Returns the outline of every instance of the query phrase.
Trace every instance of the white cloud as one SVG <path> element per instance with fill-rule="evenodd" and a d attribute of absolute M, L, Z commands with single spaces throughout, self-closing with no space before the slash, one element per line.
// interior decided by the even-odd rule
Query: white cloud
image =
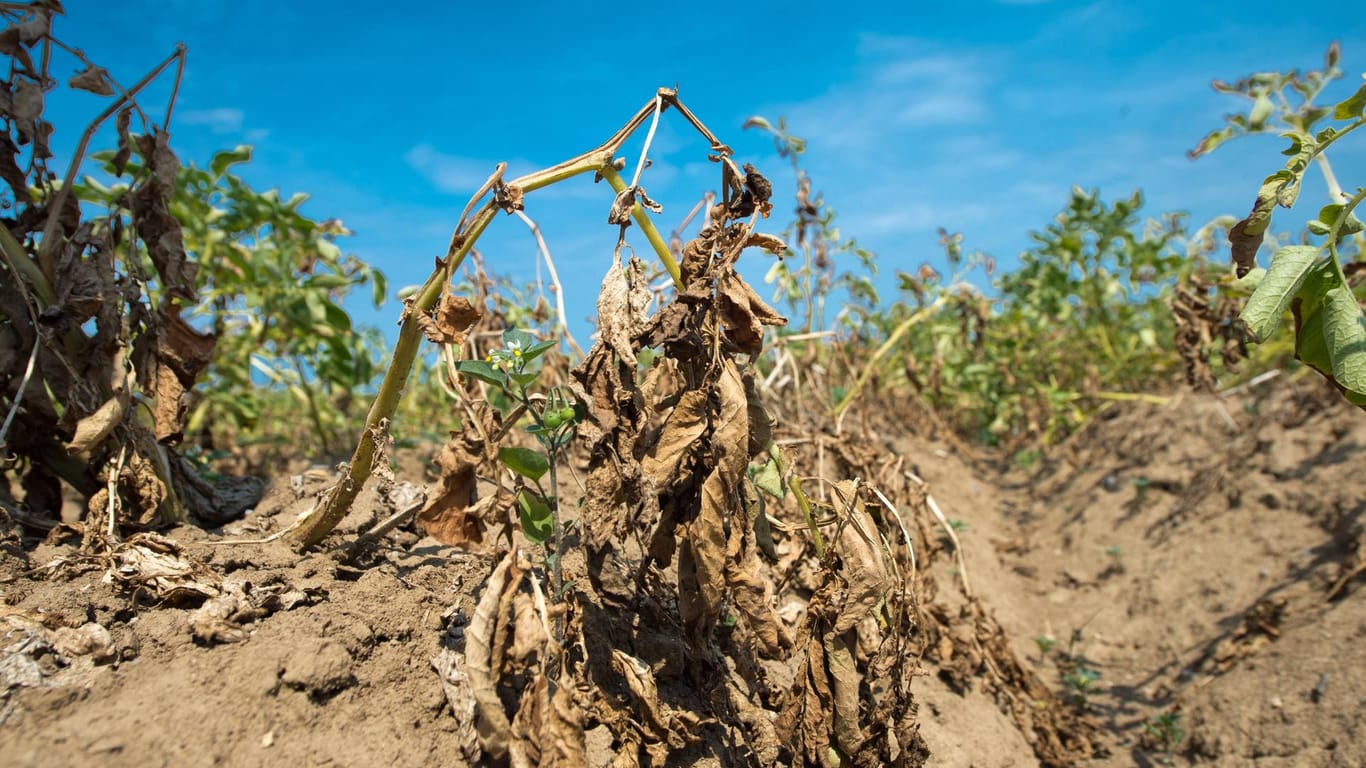
<path fill-rule="evenodd" d="M 224 134 L 241 132 L 244 122 L 244 113 L 241 109 L 222 107 L 207 109 L 186 111 L 178 115 L 177 119 L 182 125 L 207 127 L 213 134 Z"/>
<path fill-rule="evenodd" d="M 429 144 L 422 143 L 413 147 L 404 156 L 407 163 L 442 192 L 468 195 L 476 191 L 488 178 L 495 169 L 497 163 L 452 155 L 441 152 Z"/>

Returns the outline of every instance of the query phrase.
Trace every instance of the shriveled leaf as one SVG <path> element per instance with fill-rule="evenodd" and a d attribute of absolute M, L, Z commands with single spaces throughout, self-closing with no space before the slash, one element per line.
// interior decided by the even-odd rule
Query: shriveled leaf
<path fill-rule="evenodd" d="M 668 713 L 660 700 L 654 675 L 649 665 L 619 649 L 612 649 L 611 654 L 613 667 L 625 680 L 645 716 L 644 724 L 655 739 L 662 740 L 666 738 L 670 729 Z"/>
<path fill-rule="evenodd" d="M 1318 247 L 1298 245 L 1283 248 L 1277 251 L 1265 275 L 1243 309 L 1240 316 L 1254 338 L 1260 342 L 1266 341 L 1274 333 L 1321 252 Z"/>
<path fill-rule="evenodd" d="M 716 452 L 716 464 L 703 483 L 701 491 L 701 507 L 695 520 L 689 524 L 687 537 L 695 567 L 701 610 L 694 626 L 690 628 L 696 637 L 708 637 L 722 611 L 726 585 L 727 542 L 726 522 L 740 508 L 738 490 L 747 460 L 748 418 L 743 384 L 734 361 L 724 360 L 714 387 L 717 408 L 711 419 L 711 442 Z"/>
<path fill-rule="evenodd" d="M 683 461 L 707 428 L 708 394 L 701 390 L 693 390 L 684 393 L 665 421 L 657 440 L 641 459 L 641 468 L 658 488 L 666 488 L 673 481 L 681 477 L 680 468 Z"/>
<path fill-rule="evenodd" d="M 726 582 L 732 593 L 735 607 L 758 642 L 762 653 L 769 658 L 780 658 L 784 649 L 792 645 L 774 609 L 773 585 L 764 575 L 766 569 L 758 556 L 759 549 L 754 528 L 743 515 L 732 522 L 727 543 Z"/>
<path fill-rule="evenodd" d="M 424 533 L 445 544 L 455 546 L 480 545 L 483 540 L 483 524 L 473 507 L 477 482 L 476 470 L 480 460 L 478 453 L 461 435 L 456 435 L 448 442 L 437 455 L 434 462 L 440 473 L 440 490 L 417 516 L 417 525 Z"/>
<path fill-rule="evenodd" d="M 169 204 L 174 193 L 179 163 L 167 144 L 168 134 L 156 130 L 152 135 L 139 136 L 134 142 L 140 155 L 152 173 L 128 195 L 139 235 L 169 294 L 176 298 L 192 304 L 198 301 L 195 286 L 198 266 L 187 257 L 180 222 L 170 213 Z"/>
<path fill-rule="evenodd" d="M 114 96 L 114 90 L 109 81 L 107 71 L 103 68 L 91 64 L 72 77 L 69 82 L 70 87 L 90 92 L 100 96 Z"/>
<path fill-rule="evenodd" d="M 598 323 L 600 340 L 633 368 L 637 363 L 630 337 L 634 326 L 629 303 L 629 285 L 627 275 L 622 265 L 619 250 L 613 254 L 613 261 L 603 279 L 597 303 Z"/>
<path fill-rule="evenodd" d="M 199 332 L 180 316 L 179 304 L 168 302 L 161 305 L 153 331 L 140 336 L 134 345 L 133 360 L 139 384 L 146 394 L 156 396 L 156 406 L 154 412 L 155 432 L 158 440 L 169 444 L 178 442 L 188 406 L 184 396 L 194 385 L 199 375 L 211 361 L 217 337 Z"/>
<path fill-rule="evenodd" d="M 100 407 L 77 423 L 74 435 L 65 447 L 68 453 L 74 456 L 88 456 L 94 448 L 102 442 L 123 420 L 131 393 L 125 391 L 113 395 Z"/>
<path fill-rule="evenodd" d="M 498 455 L 499 461 L 510 470 L 533 481 L 538 480 L 549 471 L 549 463 L 547 457 L 541 452 L 533 449 L 517 446 L 504 446 L 499 448 Z"/>
<path fill-rule="evenodd" d="M 1232 254 L 1237 276 L 1241 278 L 1256 266 L 1256 254 L 1261 245 L 1272 218 L 1272 213 L 1286 184 L 1293 181 L 1293 174 L 1285 170 L 1281 170 L 1270 176 L 1263 183 L 1252 210 L 1247 217 L 1237 223 L 1229 230 L 1228 238 L 1232 248 Z"/>
<path fill-rule="evenodd" d="M 841 634 L 853 628 L 865 618 L 884 597 L 889 583 L 886 567 L 880 548 L 876 526 L 854 488 L 852 481 L 844 481 L 834 486 L 834 500 L 838 512 L 848 518 L 840 531 L 838 546 L 842 564 L 841 575 L 847 585 L 844 602 L 832 628 L 836 634 Z"/>
<path fill-rule="evenodd" d="M 494 639 L 506 592 L 516 588 L 522 574 L 512 571 L 516 555 L 514 550 L 508 552 L 490 574 L 466 632 L 466 655 L 469 688 L 476 702 L 478 715 L 476 723 L 480 746 L 487 755 L 496 760 L 507 755 L 511 733 L 511 725 L 497 692 L 497 672 L 492 665 Z"/>
<path fill-rule="evenodd" d="M 442 296 L 432 315 L 419 315 L 416 320 L 427 338 L 434 343 L 441 344 L 462 345 L 466 339 L 468 330 L 482 315 L 467 298 L 447 294 Z"/>
<path fill-rule="evenodd" d="M 135 534 L 119 544 L 112 553 L 109 575 L 116 584 L 131 592 L 145 590 L 148 594 L 167 601 L 212 598 L 220 594 L 221 580 L 210 568 L 184 554 L 182 546 L 168 537 L 152 532 Z"/>
<path fill-rule="evenodd" d="M 835 739 L 844 755 L 856 755 L 865 740 L 860 725 L 860 698 L 859 691 L 862 679 L 855 662 L 853 649 L 850 642 L 852 632 L 829 635 L 825 642 L 827 670 L 831 680 L 833 713 L 833 727 Z"/>
<path fill-rule="evenodd" d="M 727 335 L 741 351 L 753 355 L 762 350 L 763 326 L 779 326 L 787 324 L 787 319 L 780 315 L 764 302 L 742 278 L 728 265 L 719 272 L 716 291 L 720 314 L 726 326 Z"/>
<path fill-rule="evenodd" d="M 1206 135 L 1195 148 L 1187 152 L 1188 158 L 1195 159 L 1211 152 L 1224 143 L 1235 137 L 1236 131 L 1231 125 L 1215 130 Z"/>

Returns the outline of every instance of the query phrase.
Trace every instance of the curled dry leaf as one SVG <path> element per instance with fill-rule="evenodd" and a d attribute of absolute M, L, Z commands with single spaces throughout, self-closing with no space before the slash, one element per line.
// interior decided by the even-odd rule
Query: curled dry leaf
<path fill-rule="evenodd" d="M 447 702 L 457 722 L 460 736 L 459 740 L 461 756 L 467 765 L 478 765 L 482 755 L 475 723 L 477 706 L 470 686 L 465 655 L 448 648 L 444 648 L 430 662 L 440 678 Z"/>
<path fill-rule="evenodd" d="M 433 460 L 440 472 L 440 490 L 417 516 L 417 524 L 424 533 L 446 545 L 455 546 L 476 546 L 482 544 L 484 526 L 477 509 L 474 508 L 477 482 L 476 473 L 481 457 L 478 445 L 464 434 L 454 434 Z"/>
<path fill-rule="evenodd" d="M 479 601 L 466 633 L 466 654 L 469 687 L 477 706 L 478 713 L 476 727 L 482 752 L 496 760 L 508 755 L 511 726 L 496 689 L 497 677 L 492 663 L 495 632 L 507 590 L 515 588 L 522 575 L 515 568 L 515 552 L 509 552 L 494 569 L 485 584 L 485 590 Z"/>
<path fill-rule="evenodd" d="M 763 339 L 763 326 L 785 326 L 788 320 L 776 312 L 761 299 L 748 284 L 741 279 L 731 266 L 727 265 L 718 270 L 716 293 L 720 314 L 726 328 L 726 335 L 740 351 L 753 355 L 761 352 Z"/>
<path fill-rule="evenodd" d="M 646 314 L 649 301 L 648 287 L 644 285 L 643 271 L 637 259 L 632 257 L 629 270 L 622 266 L 620 248 L 613 253 L 613 261 L 602 281 L 597 307 L 600 342 L 606 345 L 633 368 L 638 364 L 632 344 L 632 337 L 641 330 L 647 318 Z"/>
<path fill-rule="evenodd" d="M 146 590 L 157 599 L 171 601 L 203 599 L 217 597 L 221 592 L 219 578 L 206 566 L 183 555 L 181 546 L 172 539 L 153 532 L 146 532 L 133 535 L 116 546 L 112 554 L 112 563 L 107 577 L 129 591 Z"/>
<path fill-rule="evenodd" d="M 425 315 L 417 317 L 417 322 L 427 339 L 438 344 L 448 344 L 459 346 L 465 342 L 468 330 L 483 316 L 467 298 L 444 294 L 431 316 Z"/>
<path fill-rule="evenodd" d="M 138 232 L 169 296 L 191 304 L 196 302 L 195 278 L 198 267 L 186 257 L 180 223 L 169 211 L 169 203 L 174 194 L 179 162 L 168 146 L 168 133 L 156 129 L 152 134 L 136 137 L 134 143 L 151 174 L 128 194 L 128 200 Z"/>
<path fill-rule="evenodd" d="M 72 77 L 69 82 L 70 87 L 90 92 L 100 96 L 114 96 L 114 90 L 109 81 L 108 72 L 103 68 L 91 64 Z"/>
<path fill-rule="evenodd" d="M 141 335 L 134 344 L 133 357 L 134 366 L 145 393 L 155 397 L 154 421 L 156 440 L 170 445 L 179 441 L 187 406 L 184 396 L 193 386 L 199 375 L 209 364 L 216 341 L 216 336 L 199 332 L 182 318 L 179 305 L 168 301 L 159 306 L 153 328 Z"/>

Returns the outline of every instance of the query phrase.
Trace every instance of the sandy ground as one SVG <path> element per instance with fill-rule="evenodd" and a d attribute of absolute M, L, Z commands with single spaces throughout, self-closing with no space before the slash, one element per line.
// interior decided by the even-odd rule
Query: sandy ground
<path fill-rule="evenodd" d="M 1366 417 L 1305 381 L 1225 399 L 1184 394 L 1165 406 L 1128 404 L 1099 419 L 1040 466 L 1006 471 L 961 457 L 945 444 L 908 437 L 913 427 L 891 421 L 881 431 L 927 481 L 962 542 L 970 588 L 996 616 L 1021 660 L 1098 727 L 1099 765 L 1361 766 L 1366 759 L 1366 606 L 1360 574 L 1366 494 Z M 106 561 L 80 556 L 77 537 L 42 541 L 10 524 L 0 531 L 0 766 L 411 766 L 462 763 L 468 731 L 453 712 L 432 661 L 461 633 L 497 557 L 459 552 L 402 530 L 387 541 L 377 562 L 353 568 L 330 549 L 299 556 L 283 542 L 225 545 L 224 540 L 256 539 L 289 523 L 329 480 L 325 472 L 273 477 L 266 499 L 248 517 L 217 532 L 188 527 L 166 531 L 165 556 L 201 566 L 162 594 L 130 594 Z M 979 685 L 955 692 L 928 661 L 915 689 L 922 732 L 934 766 L 1025 766 L 1038 764 L 1026 738 Z M 343 528 L 346 540 L 382 513 L 369 490 Z M 695 750 L 670 757 L 666 765 L 723 764 L 723 758 Z M 217 584 L 237 602 L 207 601 L 190 587 L 196 579 Z M 589 737 L 590 759 L 608 766 L 615 755 Z M 406 457 L 407 479 L 422 483 L 419 461 Z M 943 583 L 963 575 L 945 562 Z"/>

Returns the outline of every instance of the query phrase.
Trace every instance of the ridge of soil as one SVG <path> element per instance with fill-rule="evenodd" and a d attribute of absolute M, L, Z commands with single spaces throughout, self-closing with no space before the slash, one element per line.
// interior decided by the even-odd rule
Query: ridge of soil
<path fill-rule="evenodd" d="M 1065 671 L 1099 672 L 1082 707 L 1106 752 L 1093 765 L 1353 766 L 1366 761 L 1366 616 L 1359 575 L 1366 504 L 1366 417 L 1311 385 L 1280 383 L 1235 398 L 1183 394 L 1164 406 L 1129 404 L 1113 409 L 1066 445 L 1050 466 L 1002 474 L 976 468 L 943 443 L 902 437 L 893 441 L 956 527 L 972 591 L 995 616 L 1020 659 L 1060 693 Z M 214 532 L 183 526 L 166 532 L 165 556 L 205 564 L 235 603 L 171 590 L 160 596 L 129 595 L 116 577 L 123 564 L 80 557 L 77 537 L 37 544 L 0 516 L 0 763 L 7 765 L 388 765 L 461 764 L 470 733 L 453 713 L 433 663 L 449 640 L 460 636 L 497 558 L 460 552 L 402 531 L 387 540 L 378 565 L 353 569 L 327 550 L 299 556 L 283 542 L 230 544 L 288 526 L 330 479 L 325 472 L 273 477 L 265 498 L 245 519 Z M 927 659 L 914 693 L 932 766 L 1014 766 L 1038 764 L 1027 738 L 978 684 L 959 692 Z M 368 489 L 341 529 L 347 542 L 387 511 Z M 1169 751 L 1150 727 L 1164 714 L 1174 715 L 1185 737 Z M 589 753 L 596 765 L 609 765 L 614 754 L 589 731 Z M 720 764 L 697 751 L 670 756 L 669 765 Z M 419 481 L 421 470 L 409 456 L 399 477 Z M 944 562 L 943 584 L 963 576 Z M 669 656 L 668 638 L 659 637 L 658 656 Z"/>

